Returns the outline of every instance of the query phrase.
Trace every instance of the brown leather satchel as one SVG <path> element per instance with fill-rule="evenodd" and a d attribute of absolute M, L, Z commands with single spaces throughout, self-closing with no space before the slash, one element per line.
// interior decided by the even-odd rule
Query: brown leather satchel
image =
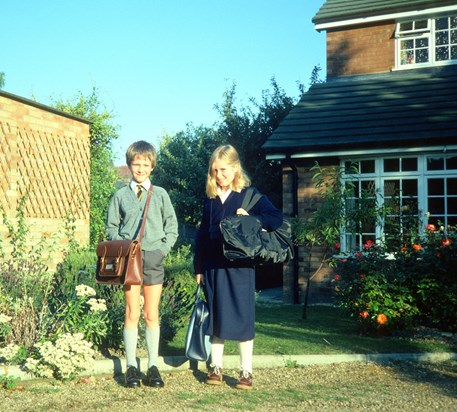
<path fill-rule="evenodd" d="M 150 201 L 152 194 L 152 185 L 151 185 L 142 218 L 142 222 L 138 239 L 136 240 L 119 240 L 103 241 L 98 244 L 96 252 L 97 256 L 96 282 L 100 284 L 127 285 L 141 285 L 143 280 L 143 268 L 141 243 L 144 233 L 144 229 Z"/>

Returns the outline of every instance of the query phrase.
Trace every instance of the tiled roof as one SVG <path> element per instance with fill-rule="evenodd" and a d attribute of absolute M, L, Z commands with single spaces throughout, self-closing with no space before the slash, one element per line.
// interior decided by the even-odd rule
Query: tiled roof
<path fill-rule="evenodd" d="M 360 18 L 365 18 L 373 16 L 397 13 L 441 7 L 452 5 L 457 5 L 457 0 L 327 0 L 319 10 L 313 19 L 313 24 L 321 24 L 344 20 Z"/>
<path fill-rule="evenodd" d="M 381 74 L 347 77 L 320 84 L 313 85 L 275 130 L 262 147 L 270 154 L 292 154 L 298 152 L 317 152 L 353 149 L 416 146 L 457 143 L 457 65 L 438 68 L 407 70 Z"/>

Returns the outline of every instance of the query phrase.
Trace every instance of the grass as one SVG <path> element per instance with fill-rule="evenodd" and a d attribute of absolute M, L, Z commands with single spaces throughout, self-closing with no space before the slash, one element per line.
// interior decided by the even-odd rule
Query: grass
<path fill-rule="evenodd" d="M 329 306 L 313 306 L 308 308 L 306 320 L 302 319 L 302 305 L 275 305 L 258 304 L 256 308 L 256 335 L 254 349 L 254 355 L 290 355 L 313 354 L 356 354 L 403 353 L 445 352 L 457 352 L 457 344 L 456 340 L 447 339 L 438 333 L 432 334 L 419 334 L 417 330 L 404 331 L 396 336 L 363 336 L 359 334 L 357 323 L 343 309 Z M 183 327 L 178 333 L 174 340 L 166 345 L 162 345 L 162 356 L 183 355 L 186 327 Z M 236 342 L 227 341 L 224 353 L 228 355 L 239 353 Z"/>

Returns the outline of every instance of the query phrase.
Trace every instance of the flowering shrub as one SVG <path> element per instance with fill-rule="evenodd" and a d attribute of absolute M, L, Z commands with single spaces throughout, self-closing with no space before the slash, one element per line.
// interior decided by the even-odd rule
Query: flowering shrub
<path fill-rule="evenodd" d="M 95 290 L 89 286 L 81 284 L 75 287 L 74 292 L 62 304 L 56 313 L 57 323 L 57 332 L 82 333 L 85 339 L 91 342 L 97 347 L 101 345 L 105 336 L 107 335 L 107 307 L 104 299 L 97 299 Z"/>
<path fill-rule="evenodd" d="M 341 258 L 335 260 L 335 269 L 337 273 L 332 280 L 337 300 L 342 306 L 348 309 L 353 317 L 358 320 L 362 331 L 366 332 L 395 330 L 419 323 L 424 325 L 438 327 L 444 330 L 457 331 L 457 236 L 455 228 L 451 227 L 445 232 L 443 227 L 438 231 L 434 225 L 428 225 L 423 235 L 402 246 L 397 252 L 387 254 L 384 246 L 368 240 L 363 246 L 363 250 L 348 254 Z"/>
<path fill-rule="evenodd" d="M 31 356 L 25 362 L 24 369 L 38 377 L 50 378 L 54 378 L 62 380 L 70 380 L 75 378 L 80 373 L 92 369 L 94 362 L 94 351 L 91 343 L 85 341 L 82 333 L 78 333 L 74 334 L 66 333 L 54 339 L 39 343 L 34 346 Z"/>

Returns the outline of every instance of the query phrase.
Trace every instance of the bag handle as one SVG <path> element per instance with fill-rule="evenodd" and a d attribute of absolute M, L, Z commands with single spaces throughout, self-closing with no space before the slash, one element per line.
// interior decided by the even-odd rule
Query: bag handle
<path fill-rule="evenodd" d="M 258 193 L 254 195 L 254 189 L 251 187 L 249 187 L 246 192 L 242 203 L 241 208 L 247 211 L 247 212 L 254 207 L 257 202 L 259 201 L 262 196 Z"/>
<path fill-rule="evenodd" d="M 148 196 L 146 202 L 145 208 L 142 217 L 142 221 L 139 236 L 138 240 L 141 243 L 144 233 L 146 219 L 147 217 L 149 206 L 152 195 L 153 190 L 152 187 L 152 183 L 148 192 Z"/>

